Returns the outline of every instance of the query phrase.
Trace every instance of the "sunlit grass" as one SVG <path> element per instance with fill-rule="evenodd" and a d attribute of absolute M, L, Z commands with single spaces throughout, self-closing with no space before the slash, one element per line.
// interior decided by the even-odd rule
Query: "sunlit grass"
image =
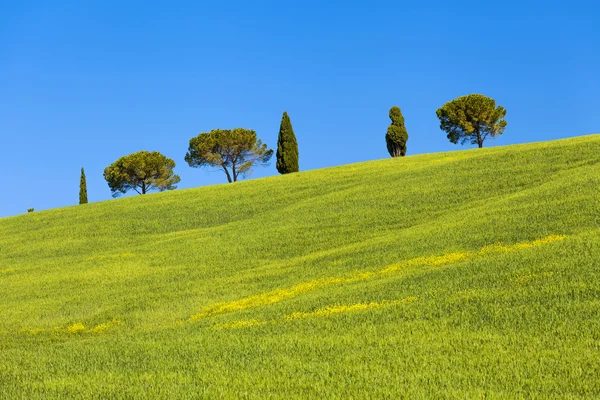
<path fill-rule="evenodd" d="M 223 185 L 142 196 L 0 219 L 0 398 L 526 398 L 599 398 L 600 392 L 600 135 L 560 141 L 405 157 Z"/>
<path fill-rule="evenodd" d="M 445 265 L 495 253 L 504 253 L 533 247 L 565 239 L 565 235 L 552 235 L 547 237 L 528 242 L 523 242 L 512 245 L 495 244 L 487 246 L 476 252 L 460 252 L 450 253 L 439 256 L 418 257 L 374 271 L 360 271 L 348 274 L 344 276 L 322 278 L 297 284 L 290 288 L 277 290 L 263 293 L 227 303 L 216 303 L 207 307 L 199 313 L 191 316 L 189 320 L 194 321 L 213 315 L 238 311 L 248 308 L 261 306 L 276 303 L 288 298 L 298 296 L 304 293 L 324 288 L 328 286 L 344 284 L 372 279 L 410 267 L 425 267 Z"/>

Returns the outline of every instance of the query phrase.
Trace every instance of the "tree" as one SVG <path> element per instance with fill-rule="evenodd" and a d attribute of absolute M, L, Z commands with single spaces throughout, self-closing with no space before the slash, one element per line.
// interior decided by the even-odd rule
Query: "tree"
<path fill-rule="evenodd" d="M 393 106 L 389 112 L 389 117 L 392 122 L 389 126 L 385 137 L 388 151 L 392 157 L 405 156 L 407 149 L 408 134 L 404 122 L 404 118 L 399 107 Z"/>
<path fill-rule="evenodd" d="M 80 186 L 79 197 L 79 204 L 88 204 L 87 191 L 86 178 L 84 170 L 84 168 L 81 168 Z"/>
<path fill-rule="evenodd" d="M 508 123 L 503 119 L 506 115 L 506 110 L 500 106 L 496 106 L 495 100 L 480 94 L 471 94 L 469 95 L 460 97 L 448 102 L 438 109 L 436 113 L 440 121 L 440 129 L 446 132 L 449 140 L 455 144 L 459 142 L 464 143 L 478 144 L 479 148 L 482 148 L 484 140 L 489 136 L 494 137 L 503 133 Z"/>
<path fill-rule="evenodd" d="M 279 173 L 284 174 L 291 173 L 299 171 L 298 154 L 298 146 L 291 122 L 287 112 L 284 112 L 280 126 L 278 138 L 276 158 L 277 159 L 276 166 Z"/>
<path fill-rule="evenodd" d="M 112 192 L 113 197 L 117 197 L 121 193 L 125 193 L 131 189 L 135 190 L 138 194 L 145 194 L 152 190 L 158 190 L 160 191 L 176 189 L 176 184 L 180 181 L 180 177 L 174 174 L 173 170 L 175 166 L 175 162 L 158 152 L 140 151 L 120 158 L 104 170 L 104 176 Z"/>
<path fill-rule="evenodd" d="M 267 165 L 273 154 L 273 150 L 267 149 L 267 145 L 257 139 L 255 131 L 242 128 L 237 128 L 230 130 L 215 129 L 207 133 L 201 133 L 196 137 L 190 138 L 188 151 L 185 156 L 185 161 L 192 167 L 198 167 L 209 166 L 223 169 L 229 182 L 236 182 L 239 176 L 249 173 L 254 165 Z"/>

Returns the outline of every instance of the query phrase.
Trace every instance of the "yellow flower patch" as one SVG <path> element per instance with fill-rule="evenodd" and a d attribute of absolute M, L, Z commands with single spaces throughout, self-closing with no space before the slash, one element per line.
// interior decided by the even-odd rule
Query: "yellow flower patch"
<path fill-rule="evenodd" d="M 384 300 L 380 302 L 363 303 L 348 305 L 336 305 L 330 306 L 311 312 L 295 312 L 285 316 L 280 320 L 261 321 L 257 320 L 240 320 L 229 323 L 219 324 L 213 326 L 218 329 L 230 329 L 260 326 L 285 322 L 310 318 L 328 317 L 342 313 L 364 311 L 409 303 L 416 301 L 417 297 L 408 297 L 400 300 Z"/>
<path fill-rule="evenodd" d="M 342 313 L 377 309 L 406 303 L 410 303 L 418 299 L 415 297 L 408 297 L 400 300 L 384 300 L 380 302 L 361 303 L 350 305 L 340 305 L 330 306 L 311 312 L 295 312 L 284 317 L 285 321 L 290 321 L 309 318 L 320 317 L 326 317 Z"/>
<path fill-rule="evenodd" d="M 565 239 L 565 235 L 553 235 L 529 242 L 522 242 L 511 245 L 493 244 L 473 252 L 455 252 L 437 256 L 418 257 L 396 264 L 391 265 L 379 270 L 355 272 L 341 277 L 322 278 L 298 284 L 290 288 L 276 290 L 252 296 L 229 302 L 217 303 L 206 307 L 197 314 L 191 316 L 188 320 L 193 321 L 214 315 L 233 312 L 259 306 L 273 304 L 292 297 L 329 286 L 368 280 L 396 272 L 411 267 L 435 267 L 470 260 L 490 254 L 506 253 L 539 246 Z"/>
<path fill-rule="evenodd" d="M 520 284 L 524 284 L 529 281 L 536 278 L 549 277 L 553 276 L 553 272 L 544 272 L 546 273 L 535 274 L 531 274 L 519 277 L 515 279 L 516 282 Z"/>
<path fill-rule="evenodd" d="M 235 301 L 224 303 L 219 303 L 206 307 L 199 313 L 190 317 L 190 320 L 194 321 L 208 316 L 236 311 L 258 306 L 271 304 L 279 302 L 284 299 L 296 296 L 316 289 L 345 281 L 343 278 L 324 278 L 298 284 L 288 289 L 281 289 L 252 296 Z"/>
<path fill-rule="evenodd" d="M 102 333 L 111 328 L 120 324 L 121 322 L 118 320 L 113 320 L 108 322 L 91 327 L 87 327 L 82 323 L 78 322 L 67 326 L 57 326 L 53 328 L 40 328 L 25 330 L 23 331 L 35 335 L 41 334 L 43 333 L 60 334 L 64 333 L 75 334 L 91 333 L 96 334 Z"/>
<path fill-rule="evenodd" d="M 567 237 L 563 235 L 550 235 L 550 236 L 529 242 L 523 242 L 512 245 L 493 244 L 485 247 L 480 250 L 478 254 L 483 255 L 493 253 L 506 253 L 515 251 L 523 249 L 527 249 L 535 247 L 562 240 L 563 240 Z"/>
<path fill-rule="evenodd" d="M 86 329 L 84 325 L 81 323 L 76 323 L 67 327 L 67 331 L 72 334 L 76 334 L 81 333 Z"/>
<path fill-rule="evenodd" d="M 105 323 L 97 325 L 90 329 L 89 332 L 94 333 L 102 333 L 112 327 L 120 324 L 121 322 L 118 320 L 112 320 L 112 321 Z"/>
<path fill-rule="evenodd" d="M 267 321 L 249 320 L 238 320 L 240 321 L 235 321 L 230 323 L 220 324 L 219 324 L 215 326 L 216 328 L 225 329 L 231 329 L 247 327 L 259 326 L 264 325 L 268 323 Z"/>

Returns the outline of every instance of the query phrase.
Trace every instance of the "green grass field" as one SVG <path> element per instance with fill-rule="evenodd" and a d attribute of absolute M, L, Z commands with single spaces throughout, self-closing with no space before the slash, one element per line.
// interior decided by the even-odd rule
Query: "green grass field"
<path fill-rule="evenodd" d="M 0 398 L 409 398 L 592 398 L 600 395 L 600 134 L 557 141 L 388 159 L 225 185 L 153 194 L 0 219 Z"/>

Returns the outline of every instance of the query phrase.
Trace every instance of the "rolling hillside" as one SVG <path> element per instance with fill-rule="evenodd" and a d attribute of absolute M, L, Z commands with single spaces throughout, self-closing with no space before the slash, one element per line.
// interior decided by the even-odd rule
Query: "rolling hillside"
<path fill-rule="evenodd" d="M 389 159 L 223 185 L 133 197 L 0 219 L 0 398 L 190 398 L 308 398 L 481 398 L 547 397 L 591 398 L 600 394 L 600 134 L 566 140 Z"/>

